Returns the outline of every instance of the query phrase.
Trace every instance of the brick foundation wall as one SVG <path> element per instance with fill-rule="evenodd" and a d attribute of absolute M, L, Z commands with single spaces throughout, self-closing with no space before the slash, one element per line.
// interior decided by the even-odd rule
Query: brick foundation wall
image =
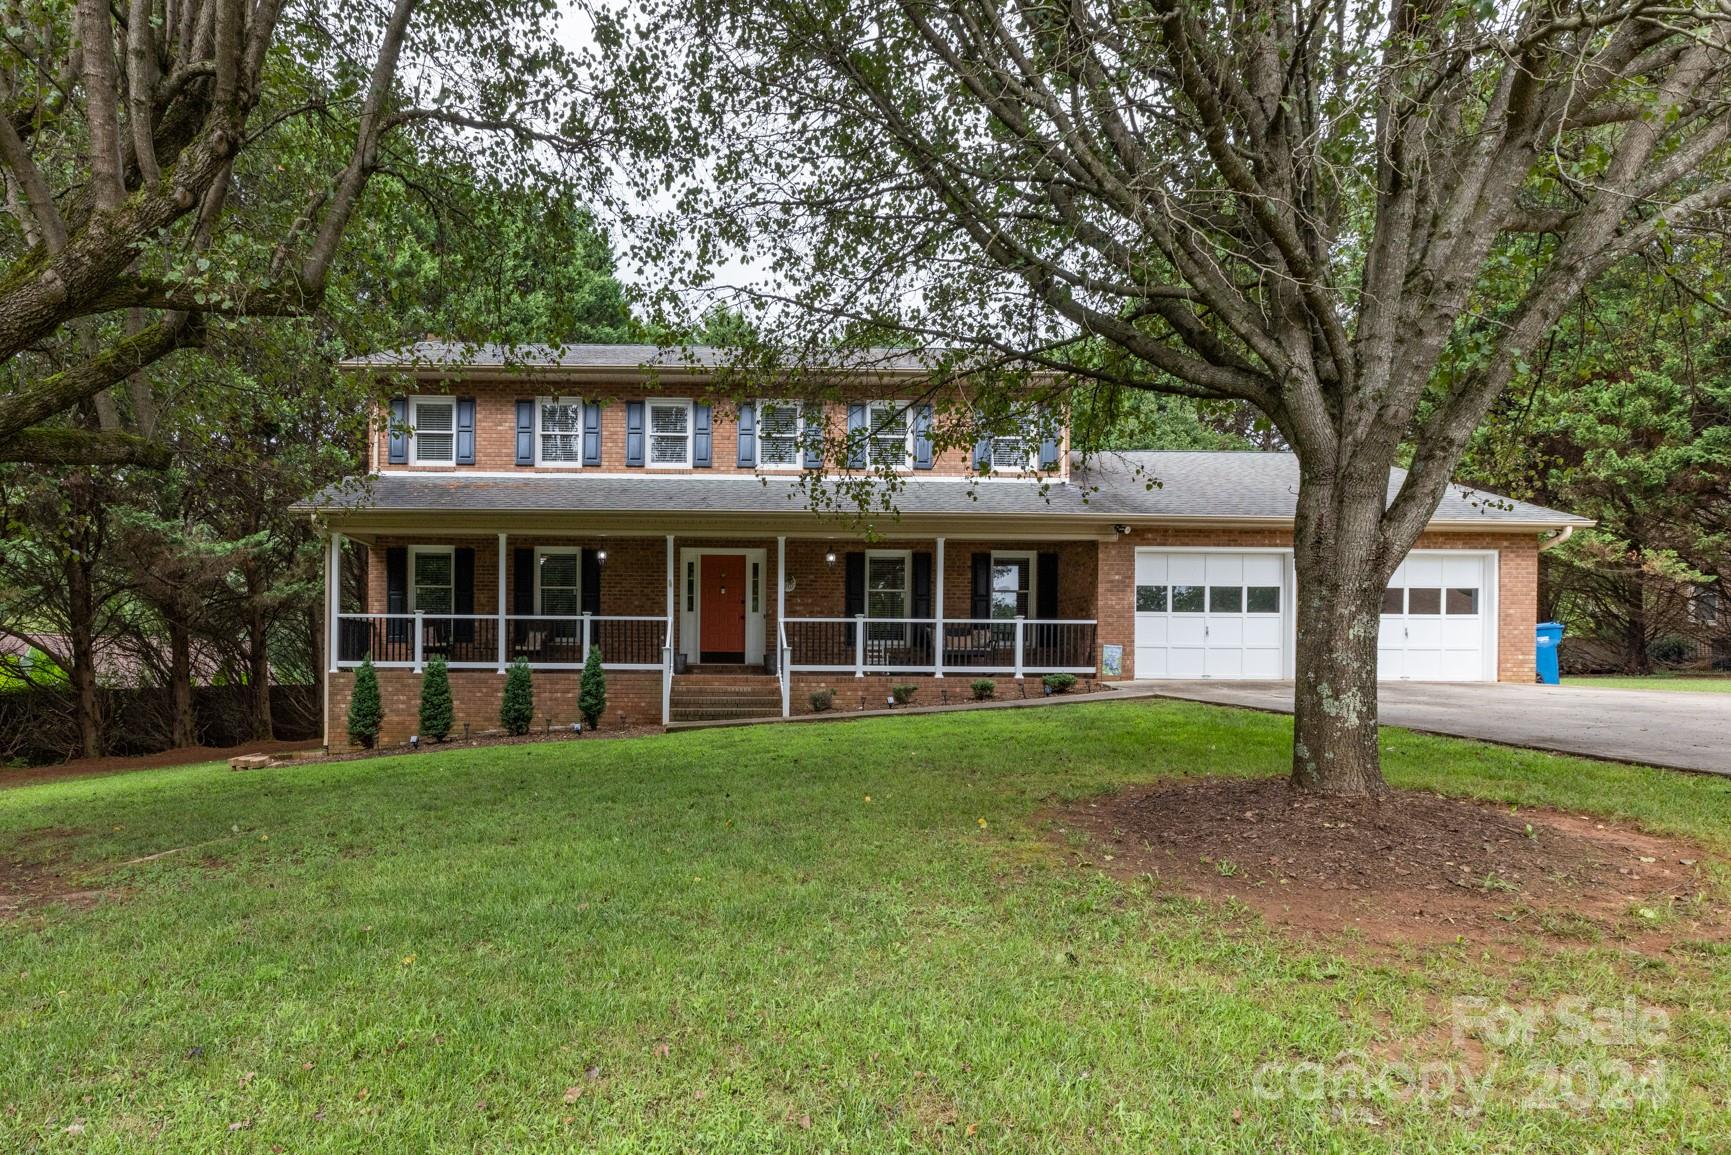
<path fill-rule="evenodd" d="M 832 712 L 840 713 L 887 708 L 892 686 L 910 683 L 918 688 L 910 706 L 923 706 L 969 702 L 973 700 L 971 685 L 978 677 L 958 672 L 940 679 L 930 675 L 918 676 L 869 675 L 859 678 L 843 674 L 795 674 L 791 688 L 790 709 L 793 714 L 813 714 L 809 696 L 814 690 L 828 688 L 834 692 Z M 1012 676 L 991 677 L 996 684 L 995 698 L 999 700 L 1040 697 L 1045 693 L 1039 676 L 1030 675 L 1020 684 Z M 1078 675 L 1078 686 L 1086 679 Z"/>
<path fill-rule="evenodd" d="M 662 677 L 660 671 L 609 671 L 607 675 L 608 705 L 600 728 L 661 723 Z M 449 672 L 456 723 L 452 735 L 461 736 L 466 722 L 475 733 L 498 728 L 500 700 L 506 678 L 491 670 L 453 670 Z M 408 669 L 388 668 L 377 670 L 385 719 L 378 742 L 382 745 L 399 745 L 417 732 L 422 676 Z M 533 675 L 536 729 L 543 727 L 549 717 L 554 727 L 566 727 L 578 720 L 577 701 L 579 674 L 575 671 L 536 671 Z M 330 708 L 326 736 L 333 749 L 345 749 L 347 744 L 346 717 L 354 679 L 352 670 L 328 675 Z"/>

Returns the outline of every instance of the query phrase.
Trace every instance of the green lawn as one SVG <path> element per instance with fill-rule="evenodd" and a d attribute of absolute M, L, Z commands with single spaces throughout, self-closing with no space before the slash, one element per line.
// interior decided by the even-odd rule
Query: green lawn
<path fill-rule="evenodd" d="M 1674 691 L 1731 693 L 1731 675 L 1712 675 L 1657 673 L 1645 676 L 1590 675 L 1566 677 L 1564 683 L 1596 688 L 1635 689 L 1669 692 Z"/>
<path fill-rule="evenodd" d="M 1168 774 L 1279 774 L 1290 729 L 1287 719 L 1176 702 L 1142 702 L 694 732 L 642 740 L 506 747 L 243 773 L 212 765 L 0 790 L 0 863 L 41 852 L 43 829 L 90 885 L 125 888 L 125 898 L 89 910 L 49 909 L 0 926 L 0 1150 L 167 1151 L 1028 1151 L 1709 1151 L 1731 1134 L 1731 956 L 1709 943 L 1650 959 L 1608 943 L 1569 952 L 1538 944 L 1524 962 L 1489 962 L 1471 949 L 1433 949 L 1373 964 L 1283 938 L 1248 915 L 1073 866 L 1036 818 L 1043 807 Z M 1549 1003 L 1568 994 L 1605 1006 L 1661 1004 L 1672 1016 L 1668 1037 L 1629 1050 L 1573 1047 L 1550 1032 L 1500 1052 L 1481 1116 L 1397 1094 L 1354 1101 L 1257 1094 L 1311 1085 L 1262 1064 L 1328 1063 L 1349 1049 L 1477 1063 L 1485 1056 L 1449 1048 L 1448 1009 L 1454 997 Z M 1633 818 L 1731 850 L 1731 782 L 1389 732 L 1388 771 L 1401 784 Z M 1622 1109 L 1549 1109 L 1526 1100 L 1546 1071 L 1590 1060 L 1662 1064 L 1663 1100 Z M 109 864 L 192 843 L 200 849 L 118 871 Z"/>

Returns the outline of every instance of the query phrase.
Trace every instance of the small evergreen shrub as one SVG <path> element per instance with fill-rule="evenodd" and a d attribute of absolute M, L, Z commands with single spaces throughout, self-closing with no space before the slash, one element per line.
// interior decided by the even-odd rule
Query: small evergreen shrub
<path fill-rule="evenodd" d="M 821 688 L 810 692 L 809 697 L 809 702 L 813 712 L 825 712 L 831 709 L 833 705 L 834 693 L 832 689 L 826 688 Z"/>
<path fill-rule="evenodd" d="M 419 717 L 419 733 L 423 740 L 442 742 L 448 737 L 455 724 L 453 704 L 446 660 L 442 657 L 434 657 L 425 667 L 422 684 Z"/>
<path fill-rule="evenodd" d="M 383 719 L 381 695 L 376 671 L 368 657 L 364 659 L 356 673 L 347 712 L 347 729 L 350 741 L 366 749 L 373 748 L 381 731 Z"/>
<path fill-rule="evenodd" d="M 1074 674 L 1066 673 L 1052 673 L 1044 676 L 1042 680 L 1045 687 L 1053 694 L 1060 694 L 1065 693 L 1074 688 L 1078 681 Z"/>
<path fill-rule="evenodd" d="M 971 682 L 971 688 L 974 699 L 980 701 L 991 699 L 995 697 L 996 683 L 993 679 L 983 678 Z"/>
<path fill-rule="evenodd" d="M 905 705 L 912 701 L 918 691 L 918 685 L 909 683 L 898 683 L 891 686 L 891 697 L 897 705 Z"/>
<path fill-rule="evenodd" d="M 509 735 L 523 735 L 528 733 L 533 721 L 534 705 L 532 676 L 527 659 L 519 658 L 510 666 L 503 692 L 500 710 L 500 723 L 503 730 Z"/>
<path fill-rule="evenodd" d="M 597 728 L 600 718 L 604 715 L 607 701 L 605 673 L 603 669 L 601 652 L 599 646 L 591 646 L 582 671 L 579 690 L 578 709 L 585 726 L 591 729 Z"/>

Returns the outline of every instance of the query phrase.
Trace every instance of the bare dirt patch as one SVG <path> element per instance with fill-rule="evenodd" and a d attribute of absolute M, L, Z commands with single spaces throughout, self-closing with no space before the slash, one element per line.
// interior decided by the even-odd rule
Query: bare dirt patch
<path fill-rule="evenodd" d="M 112 891 L 84 888 L 66 877 L 60 864 L 61 848 L 68 841 L 87 832 L 70 828 L 47 828 L 26 833 L 9 849 L 0 852 L 0 922 L 14 919 L 36 907 L 53 904 L 63 904 L 86 909 L 113 895 Z"/>
<path fill-rule="evenodd" d="M 72 760 L 62 763 L 30 767 L 0 769 L 0 787 L 29 785 L 58 780 L 139 770 L 163 768 L 225 760 L 238 755 L 256 753 L 272 753 L 318 749 L 317 741 L 292 741 L 272 740 L 247 742 L 231 747 L 199 746 L 180 747 L 145 755 L 113 756 Z"/>
<path fill-rule="evenodd" d="M 1701 870 L 1708 856 L 1697 846 L 1586 817 L 1473 803 L 1405 790 L 1379 802 L 1317 798 L 1296 794 L 1283 779 L 1210 779 L 1173 781 L 1063 810 L 1054 816 L 1060 838 L 1080 829 L 1093 845 L 1074 852 L 1080 860 L 1125 877 L 1149 874 L 1175 888 L 1204 898 L 1237 898 L 1273 924 L 1304 934 L 1361 936 L 1364 942 L 1386 947 L 1462 941 L 1508 948 L 1530 935 L 1579 944 L 1615 940 L 1646 952 L 1663 950 L 1678 938 L 1731 938 L 1731 923 L 1721 897 Z"/>

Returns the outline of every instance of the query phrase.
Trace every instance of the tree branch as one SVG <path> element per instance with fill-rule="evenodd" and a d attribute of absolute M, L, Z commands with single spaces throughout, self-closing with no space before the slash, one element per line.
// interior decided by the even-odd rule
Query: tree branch
<path fill-rule="evenodd" d="M 118 432 L 96 432 L 68 428 L 38 427 L 23 430 L 0 442 L 0 462 L 14 462 L 45 466 L 97 466 L 136 465 L 152 469 L 165 469 L 172 462 L 172 453 L 167 446 L 130 433 Z"/>

